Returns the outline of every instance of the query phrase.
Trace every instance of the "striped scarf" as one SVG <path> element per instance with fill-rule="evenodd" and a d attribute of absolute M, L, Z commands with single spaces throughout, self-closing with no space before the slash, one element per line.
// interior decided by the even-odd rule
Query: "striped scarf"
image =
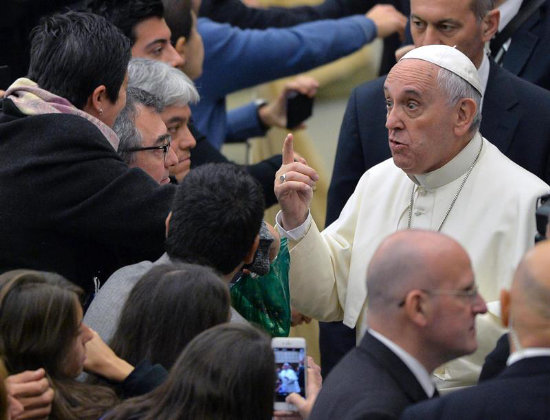
<path fill-rule="evenodd" d="M 26 78 L 18 78 L 6 91 L 4 97 L 12 101 L 19 111 L 25 115 L 29 116 L 55 113 L 59 113 L 77 115 L 89 121 L 97 127 L 115 150 L 117 151 L 119 143 L 118 137 L 112 129 L 95 117 L 75 107 L 67 100 L 43 89 L 39 88 L 37 84 L 31 80 Z"/>

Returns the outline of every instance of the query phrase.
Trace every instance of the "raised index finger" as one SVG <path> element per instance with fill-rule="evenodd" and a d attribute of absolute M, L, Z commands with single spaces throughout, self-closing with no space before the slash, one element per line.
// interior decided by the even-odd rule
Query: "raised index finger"
<path fill-rule="evenodd" d="M 282 155 L 282 163 L 285 164 L 289 164 L 294 162 L 293 136 L 290 132 L 286 137 L 283 144 Z"/>

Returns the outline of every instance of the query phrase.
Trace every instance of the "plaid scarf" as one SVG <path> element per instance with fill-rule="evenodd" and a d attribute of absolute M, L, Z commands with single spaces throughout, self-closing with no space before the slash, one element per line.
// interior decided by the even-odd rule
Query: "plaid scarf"
<path fill-rule="evenodd" d="M 117 151 L 119 143 L 118 137 L 112 129 L 95 117 L 75 107 L 67 100 L 43 89 L 39 88 L 37 84 L 31 80 L 26 78 L 19 78 L 6 90 L 4 98 L 10 99 L 20 112 L 27 116 L 55 113 L 59 113 L 77 115 L 89 121 L 97 127 L 115 150 Z"/>

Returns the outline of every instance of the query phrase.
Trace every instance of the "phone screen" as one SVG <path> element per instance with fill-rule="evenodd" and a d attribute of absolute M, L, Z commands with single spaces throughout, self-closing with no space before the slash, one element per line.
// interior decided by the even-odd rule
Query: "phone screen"
<path fill-rule="evenodd" d="M 287 348 L 273 347 L 274 352 L 277 376 L 275 390 L 275 402 L 284 402 L 287 395 L 294 392 L 298 393 L 305 398 L 305 377 L 306 373 L 305 362 L 305 349 L 301 347 L 299 348 Z"/>

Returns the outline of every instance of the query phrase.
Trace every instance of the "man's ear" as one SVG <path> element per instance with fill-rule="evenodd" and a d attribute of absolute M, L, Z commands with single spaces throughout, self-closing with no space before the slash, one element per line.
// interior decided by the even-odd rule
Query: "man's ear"
<path fill-rule="evenodd" d="M 456 118 L 454 131 L 456 136 L 461 137 L 466 134 L 467 134 L 470 129 L 475 116 L 477 107 L 476 103 L 473 99 L 469 98 L 462 98 L 457 105 L 456 112 Z"/>
<path fill-rule="evenodd" d="M 169 213 L 165 221 L 165 235 L 167 238 L 168 234 L 170 221 L 172 216 L 172 212 L 169 212 Z"/>
<path fill-rule="evenodd" d="M 181 55 L 184 60 L 185 60 L 184 53 L 184 49 L 187 39 L 186 41 L 186 37 L 181 36 L 183 37 L 179 37 L 175 43 L 174 47 L 177 52 Z"/>
<path fill-rule="evenodd" d="M 430 312 L 429 302 L 425 298 L 421 290 L 411 290 L 405 298 L 404 308 L 407 315 L 410 320 L 414 323 L 421 327 L 423 327 L 427 325 Z"/>
<path fill-rule="evenodd" d="M 259 234 L 257 234 L 253 243 L 250 249 L 243 260 L 244 264 L 252 264 L 253 261 L 260 242 L 260 238 Z"/>
<path fill-rule="evenodd" d="M 494 9 L 489 11 L 483 19 L 481 24 L 482 30 L 482 39 L 484 43 L 490 41 L 498 31 L 498 27 L 500 19 L 500 12 L 498 9 Z"/>
<path fill-rule="evenodd" d="M 510 303 L 510 293 L 508 290 L 504 289 L 500 291 L 500 295 L 501 315 L 502 322 L 505 327 L 509 327 Z"/>

